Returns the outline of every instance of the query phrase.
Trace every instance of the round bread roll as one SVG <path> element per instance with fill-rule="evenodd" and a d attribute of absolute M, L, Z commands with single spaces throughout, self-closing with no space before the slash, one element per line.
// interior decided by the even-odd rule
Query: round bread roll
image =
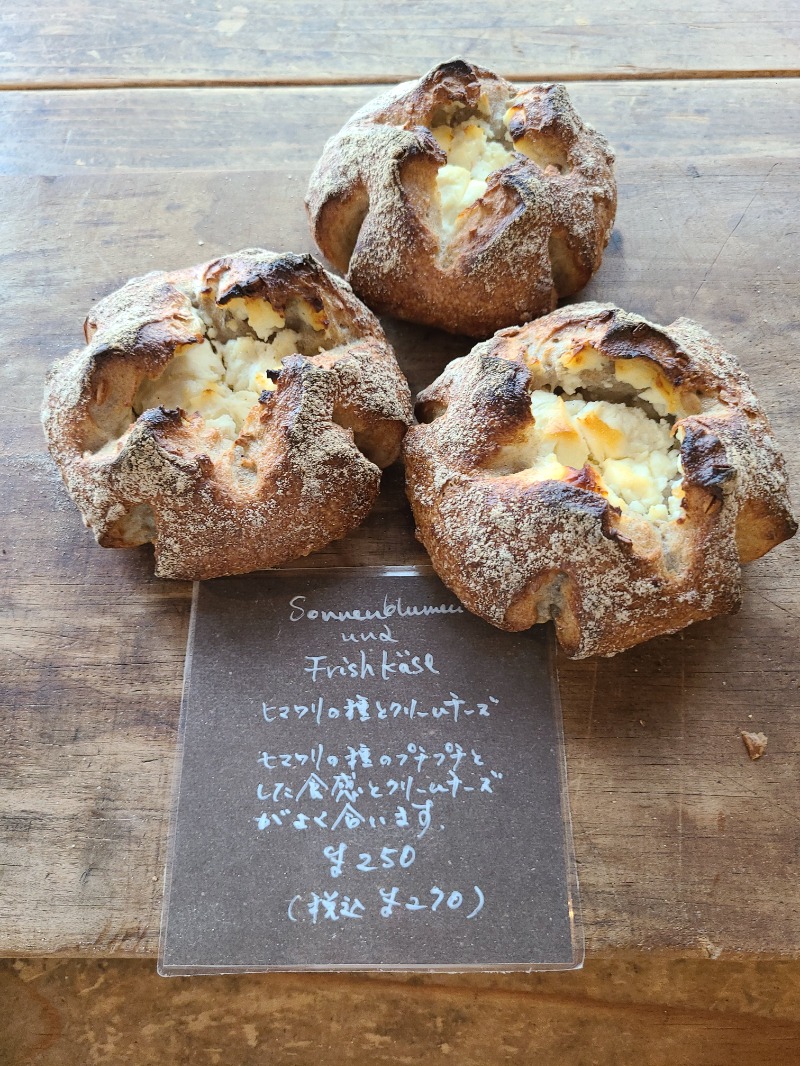
<path fill-rule="evenodd" d="M 377 320 L 353 295 L 348 285 L 328 274 L 313 257 L 249 249 L 185 270 L 137 277 L 98 303 L 84 325 L 87 346 L 57 363 L 48 376 L 43 412 L 45 435 L 70 493 L 101 546 L 124 548 L 154 542 L 158 577 L 202 579 L 271 567 L 309 553 L 346 534 L 364 519 L 378 494 L 381 469 L 395 461 L 412 412 L 409 389 Z"/>
<path fill-rule="evenodd" d="M 541 84 L 521 91 L 494 73 L 456 58 L 368 103 L 327 143 L 310 182 L 306 202 L 314 238 L 327 259 L 347 277 L 356 292 L 376 310 L 457 333 L 485 337 L 501 327 L 523 322 L 552 310 L 559 299 L 580 290 L 598 268 L 612 229 L 616 206 L 613 155 L 605 139 L 579 119 L 563 85 Z"/>
<path fill-rule="evenodd" d="M 765 415 L 736 361 L 696 324 L 683 318 L 664 328 L 609 305 L 586 303 L 566 307 L 523 327 L 504 330 L 450 365 L 419 397 L 417 412 L 421 424 L 410 429 L 404 445 L 409 495 L 421 538 L 439 575 L 469 609 L 500 628 L 516 631 L 553 618 L 560 642 L 569 656 L 611 655 L 647 639 L 735 609 L 740 603 L 740 567 L 793 535 L 798 527 L 789 510 L 784 466 Z"/>

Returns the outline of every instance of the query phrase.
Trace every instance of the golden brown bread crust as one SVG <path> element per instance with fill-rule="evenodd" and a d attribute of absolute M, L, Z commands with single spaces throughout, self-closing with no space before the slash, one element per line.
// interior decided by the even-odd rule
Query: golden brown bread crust
<path fill-rule="evenodd" d="M 501 327 L 523 322 L 552 310 L 558 299 L 580 290 L 598 268 L 612 229 L 616 206 L 613 154 L 604 138 L 579 119 L 563 85 L 541 84 L 522 91 L 484 68 L 456 59 L 437 66 L 417 82 L 407 83 L 367 104 L 327 143 L 310 182 L 306 203 L 314 238 L 325 256 L 347 277 L 356 292 L 376 310 L 459 333 L 485 337 Z M 449 240 L 442 237 L 436 175 L 446 156 L 429 130 L 439 121 L 478 114 L 481 107 L 497 138 L 516 150 L 514 161 L 489 175 L 487 192 L 464 213 L 463 220 Z M 502 121 L 513 102 L 514 109 L 507 127 Z M 524 146 L 539 162 L 521 153 Z"/>
<path fill-rule="evenodd" d="M 98 303 L 85 323 L 86 346 L 55 365 L 48 376 L 42 417 L 48 442 L 68 489 L 101 546 L 128 547 L 154 541 L 157 575 L 170 578 L 201 579 L 267 568 L 307 554 L 346 534 L 364 519 L 378 493 L 381 469 L 396 460 L 411 414 L 410 392 L 378 322 L 343 282 L 328 274 L 312 257 L 250 249 L 182 271 L 150 274 L 133 280 Z M 264 308 L 266 301 L 297 330 L 306 354 L 292 354 L 270 378 L 277 381 L 274 391 L 262 393 L 232 440 L 226 440 L 198 414 L 155 407 L 135 416 L 132 405 L 142 382 L 157 378 L 177 354 L 209 338 L 254 336 L 247 323 L 231 315 L 232 300 Z"/>
<path fill-rule="evenodd" d="M 751 561 L 794 534 L 798 526 L 789 512 L 784 464 L 764 413 L 737 363 L 704 330 L 685 318 L 663 328 L 609 305 L 588 303 L 569 306 L 526 326 L 504 330 L 449 366 L 418 399 L 417 412 L 422 424 L 411 428 L 404 443 L 408 491 L 419 533 L 439 575 L 471 610 L 498 627 L 517 631 L 553 617 L 560 642 L 571 657 L 613 654 L 652 637 L 737 608 L 740 601 L 740 563 Z M 586 489 L 585 471 L 566 480 L 532 480 L 520 470 L 509 472 L 496 462 L 503 449 L 514 448 L 533 424 L 530 396 L 533 379 L 542 380 L 540 365 L 554 351 L 580 352 L 586 344 L 603 357 L 597 388 L 619 360 L 639 359 L 660 370 L 690 413 L 675 421 L 683 475 L 683 512 L 679 520 L 653 524 L 610 505 L 602 494 Z"/>

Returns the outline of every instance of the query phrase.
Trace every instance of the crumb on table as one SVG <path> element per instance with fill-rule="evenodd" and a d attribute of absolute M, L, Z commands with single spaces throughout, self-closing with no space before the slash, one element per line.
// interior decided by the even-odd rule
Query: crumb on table
<path fill-rule="evenodd" d="M 764 733 L 754 733 L 742 730 L 741 735 L 749 756 L 751 760 L 755 761 L 762 757 L 765 753 L 768 739 Z"/>

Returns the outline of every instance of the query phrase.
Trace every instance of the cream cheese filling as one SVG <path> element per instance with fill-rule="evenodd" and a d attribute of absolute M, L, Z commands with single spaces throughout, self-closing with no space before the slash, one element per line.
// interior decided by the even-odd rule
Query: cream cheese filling
<path fill-rule="evenodd" d="M 535 425 L 527 443 L 532 452 L 526 474 L 533 480 L 572 480 L 582 471 L 587 470 L 589 485 L 622 511 L 638 514 L 651 521 L 670 521 L 679 517 L 682 501 L 680 454 L 669 423 L 666 419 L 653 420 L 641 409 L 603 400 L 586 400 L 580 396 L 569 398 L 543 390 L 534 390 L 531 396 L 531 408 Z"/>
<path fill-rule="evenodd" d="M 145 410 L 160 406 L 169 409 L 181 408 L 188 416 L 198 414 L 226 440 L 235 440 L 248 414 L 264 391 L 274 390 L 275 384 L 268 375 L 268 371 L 280 371 L 283 359 L 299 350 L 300 334 L 285 326 L 285 318 L 265 300 L 233 300 L 227 308 L 240 322 L 247 322 L 255 334 L 235 337 L 226 341 L 219 340 L 213 327 L 207 327 L 207 336 L 200 342 L 178 348 L 175 355 L 156 379 L 143 379 L 134 398 L 133 409 L 136 418 Z"/>
<path fill-rule="evenodd" d="M 452 124 L 444 123 L 431 128 L 432 134 L 448 159 L 437 171 L 437 187 L 439 195 L 442 231 L 445 238 L 451 237 L 463 213 L 486 193 L 490 175 L 510 163 L 520 154 L 532 160 L 547 174 L 561 173 L 569 168 L 568 161 L 561 151 L 543 143 L 541 138 L 528 134 L 513 142 L 508 131 L 509 124 L 523 105 L 513 101 L 503 117 L 504 131 L 499 139 L 489 121 L 489 104 L 484 94 L 480 101 L 477 115 Z"/>
<path fill-rule="evenodd" d="M 504 446 L 491 460 L 494 468 L 531 481 L 560 480 L 601 495 L 626 515 L 637 516 L 651 523 L 670 522 L 682 519 L 684 495 L 680 448 L 682 428 L 674 422 L 688 414 L 682 397 L 655 363 L 645 358 L 611 359 L 593 347 L 588 337 L 576 334 L 548 342 L 544 347 L 533 345 L 525 353 L 533 384 L 530 396 L 532 423 L 520 441 Z"/>
<path fill-rule="evenodd" d="M 441 125 L 433 128 L 431 132 L 447 156 L 447 162 L 439 168 L 436 179 L 440 199 L 442 232 L 447 236 L 451 235 L 457 224 L 460 215 L 486 193 L 489 175 L 512 161 L 516 155 L 495 138 L 489 123 L 477 116 L 453 125 Z"/>

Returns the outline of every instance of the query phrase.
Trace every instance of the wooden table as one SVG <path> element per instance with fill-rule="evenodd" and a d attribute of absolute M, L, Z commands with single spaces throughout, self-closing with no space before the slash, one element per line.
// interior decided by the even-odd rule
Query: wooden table
<path fill-rule="evenodd" d="M 45 450 L 37 416 L 45 368 L 81 341 L 80 324 L 92 302 L 133 274 L 195 262 L 246 245 L 312 251 L 301 205 L 307 178 L 327 136 L 386 83 L 414 75 L 457 52 L 521 81 L 564 79 L 581 114 L 606 134 L 617 150 L 620 202 L 616 227 L 601 270 L 585 292 L 666 323 L 683 313 L 696 318 L 741 358 L 772 420 L 795 486 L 800 485 L 797 315 L 798 71 L 797 8 L 783 0 L 765 10 L 752 0 L 659 3 L 436 3 L 221 4 L 189 0 L 182 7 L 144 0 L 132 10 L 94 0 L 45 1 L 0 15 L 0 228 L 4 418 L 0 430 L 4 721 L 0 950 L 12 959 L 0 972 L 13 1024 L 0 1042 L 14 1062 L 83 1062 L 91 1045 L 96 1062 L 223 1061 L 226 1048 L 240 1061 L 307 1062 L 325 1050 L 328 1062 L 472 1061 L 758 1063 L 800 1061 L 800 934 L 798 756 L 800 749 L 800 569 L 797 542 L 785 545 L 746 569 L 743 610 L 607 660 L 559 661 L 575 836 L 587 942 L 587 968 L 582 974 L 408 978 L 303 975 L 159 982 L 149 961 L 156 954 L 168 805 L 191 586 L 155 580 L 149 551 L 102 552 L 84 529 Z M 398 470 L 392 469 L 373 514 L 359 531 L 308 560 L 310 565 L 421 561 Z M 470 345 L 438 332 L 385 322 L 415 391 Z M 743 728 L 768 734 L 767 757 L 750 763 L 739 735 Z"/>

